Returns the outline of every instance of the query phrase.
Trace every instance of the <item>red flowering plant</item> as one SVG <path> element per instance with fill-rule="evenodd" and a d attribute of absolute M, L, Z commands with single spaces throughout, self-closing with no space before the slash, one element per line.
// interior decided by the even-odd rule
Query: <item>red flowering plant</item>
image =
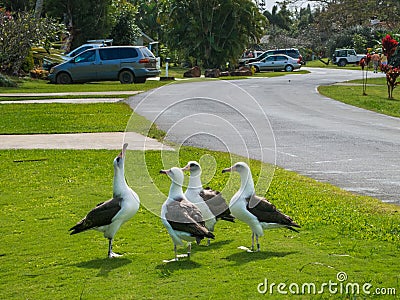
<path fill-rule="evenodd" d="M 386 73 L 386 77 L 388 89 L 388 97 L 389 99 L 393 99 L 393 92 L 394 88 L 398 85 L 397 79 L 400 75 L 400 70 L 398 67 L 394 67 L 389 64 L 385 66 L 381 66 L 381 70 Z M 382 49 L 383 53 L 387 56 L 388 62 L 390 62 L 390 58 L 395 52 L 398 46 L 399 42 L 394 39 L 388 34 L 387 36 L 382 39 Z"/>

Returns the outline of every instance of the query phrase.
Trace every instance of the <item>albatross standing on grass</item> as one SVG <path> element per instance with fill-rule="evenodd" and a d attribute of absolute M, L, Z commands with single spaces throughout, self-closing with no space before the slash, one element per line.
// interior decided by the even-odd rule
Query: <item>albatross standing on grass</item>
<path fill-rule="evenodd" d="M 127 185 L 124 174 L 124 168 L 125 154 L 128 144 L 125 143 L 121 152 L 113 161 L 114 170 L 113 187 L 113 198 L 105 202 L 99 204 L 88 213 L 83 219 L 70 229 L 71 235 L 85 231 L 90 229 L 94 229 L 104 233 L 104 237 L 109 240 L 108 255 L 109 258 L 121 256 L 112 251 L 112 244 L 114 236 L 119 229 L 121 225 L 133 217 L 136 213 L 139 207 L 140 203 L 138 195 Z"/>
<path fill-rule="evenodd" d="M 196 205 L 188 201 L 183 193 L 182 187 L 184 179 L 183 171 L 180 168 L 174 167 L 168 170 L 161 170 L 160 173 L 168 175 L 172 181 L 171 184 L 168 197 L 162 206 L 161 213 L 161 219 L 173 241 L 174 245 L 175 258 L 169 261 L 164 259 L 164 262 L 177 261 L 179 257 L 190 257 L 191 251 L 191 242 L 196 241 L 198 244 L 204 238 L 214 238 L 214 235 L 205 227 L 205 223 L 201 212 Z M 186 255 L 177 255 L 177 246 L 183 246 L 183 240 L 188 242 L 188 251 Z"/>
<path fill-rule="evenodd" d="M 271 203 L 266 199 L 255 195 L 254 184 L 249 166 L 243 162 L 238 162 L 231 167 L 223 170 L 222 173 L 235 171 L 240 174 L 241 182 L 240 188 L 232 198 L 229 205 L 232 214 L 238 219 L 249 225 L 252 231 L 252 245 L 251 250 L 243 246 L 239 247 L 250 252 L 254 252 L 254 237 L 256 238 L 257 246 L 257 251 L 260 251 L 260 246 L 258 238 L 263 235 L 263 230 L 266 229 L 285 227 L 291 230 L 298 232 L 298 231 L 292 227 L 301 227 L 288 216 L 282 213 Z"/>
<path fill-rule="evenodd" d="M 203 216 L 205 223 L 205 225 L 209 231 L 213 232 L 216 223 L 218 219 L 234 222 L 234 217 L 230 213 L 229 207 L 219 191 L 215 191 L 208 187 L 204 190 L 201 181 L 201 168 L 199 163 L 195 161 L 189 161 L 187 165 L 181 170 L 190 172 L 189 184 L 185 193 L 185 197 L 199 208 Z M 210 245 L 210 238 L 206 244 Z"/>

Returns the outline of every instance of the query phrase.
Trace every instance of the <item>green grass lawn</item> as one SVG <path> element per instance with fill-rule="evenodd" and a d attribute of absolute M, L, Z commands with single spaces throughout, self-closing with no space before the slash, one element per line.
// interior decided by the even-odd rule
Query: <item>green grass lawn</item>
<path fill-rule="evenodd" d="M 132 114 L 131 108 L 126 103 L 105 103 L 83 104 L 74 105 L 74 104 L 58 104 L 6 104 L 0 105 L 0 134 L 28 134 L 51 133 L 69 133 L 92 132 L 112 132 L 116 131 L 123 132 Z"/>
<path fill-rule="evenodd" d="M 312 61 L 307 61 L 305 66 L 308 67 L 328 68 L 339 69 L 362 70 L 360 69 L 362 68 L 358 65 L 354 64 L 349 64 L 344 67 L 340 67 L 334 64 L 330 61 L 328 65 L 325 64 L 318 60 L 314 60 Z M 324 62 L 328 62 L 328 58 L 324 58 L 322 59 Z"/>
<path fill-rule="evenodd" d="M 106 259 L 107 241 L 100 232 L 91 231 L 70 237 L 68 230 L 96 204 L 109 198 L 112 190 L 112 161 L 119 151 L 3 150 L 0 154 L 1 169 L 0 204 L 3 213 L 0 222 L 2 241 L 0 245 L 1 299 L 262 299 L 257 290 L 258 285 L 267 279 L 269 284 L 275 283 L 272 296 L 269 291 L 263 297 L 275 299 L 294 299 L 288 289 L 288 284 L 314 283 L 319 291 L 325 282 L 339 283 L 336 277 L 339 272 L 345 272 L 349 279 L 344 283 L 372 284 L 371 294 L 378 288 L 395 288 L 399 291 L 398 255 L 400 248 L 400 215 L 397 207 L 383 204 L 377 200 L 352 194 L 278 168 L 267 195 L 283 212 L 292 216 L 302 227 L 299 234 L 281 229 L 267 231 L 260 240 L 262 251 L 258 253 L 248 253 L 236 248 L 242 245 L 250 246 L 250 228 L 241 222 L 231 223 L 221 221 L 216 225 L 215 238 L 210 247 L 194 245 L 192 259 L 166 264 L 161 260 L 173 258 L 173 245 L 159 218 L 144 207 L 155 203 L 163 203 L 170 183 L 166 176 L 158 174 L 159 169 L 169 167 L 175 153 L 165 151 L 162 155 L 167 165 L 162 165 L 160 151 L 128 151 L 126 173 L 130 185 L 139 193 L 143 206 L 132 220 L 121 227 L 114 242 L 114 251 L 123 254 L 122 258 Z M 229 184 L 229 175 L 220 173 L 221 169 L 231 164 L 229 154 L 184 147 L 179 151 L 179 163 L 183 165 L 190 159 L 201 159 L 205 155 L 214 156 L 217 170 L 209 185 L 229 195 L 238 187 Z M 318 299 L 349 299 L 339 291 L 332 295 L 325 285 L 324 293 L 314 296 Z M 279 294 L 276 287 L 280 283 L 285 283 L 288 295 Z M 257 178 L 259 163 L 253 162 L 253 175 Z M 313 297 L 307 291 L 297 299 L 309 299 Z M 370 296 L 374 299 L 395 299 L 391 297 Z M 233 174 L 233 181 L 238 183 L 238 174 Z M 147 166 L 143 168 L 143 160 Z"/>
<path fill-rule="evenodd" d="M 317 89 L 321 94 L 344 103 L 366 109 L 391 116 L 400 117 L 400 96 L 396 93 L 398 93 L 397 89 L 394 90 L 394 99 L 388 99 L 386 80 L 385 78 L 374 78 L 372 79 L 368 79 L 368 85 L 366 89 L 366 95 L 363 95 L 363 90 L 361 85 L 362 81 L 360 80 L 348 81 L 349 85 L 343 85 L 321 86 Z M 352 82 L 356 85 L 351 85 Z"/>

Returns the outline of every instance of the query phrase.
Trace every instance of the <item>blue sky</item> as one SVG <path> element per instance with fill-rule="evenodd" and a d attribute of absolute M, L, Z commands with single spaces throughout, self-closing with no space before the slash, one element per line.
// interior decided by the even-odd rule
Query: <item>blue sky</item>
<path fill-rule="evenodd" d="M 267 10 L 271 11 L 273 6 L 277 3 L 275 2 L 279 2 L 279 0 L 266 0 L 267 6 Z M 308 1 L 303 1 L 304 5 L 303 3 L 303 6 L 306 6 Z"/>

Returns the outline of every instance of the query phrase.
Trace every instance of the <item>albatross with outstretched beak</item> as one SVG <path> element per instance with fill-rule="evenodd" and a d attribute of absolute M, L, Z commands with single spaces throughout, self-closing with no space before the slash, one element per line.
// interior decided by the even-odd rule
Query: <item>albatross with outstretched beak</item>
<path fill-rule="evenodd" d="M 134 216 L 138 210 L 140 203 L 138 195 L 127 185 L 124 174 L 124 167 L 125 155 L 128 144 L 124 144 L 121 152 L 113 161 L 114 170 L 113 187 L 113 198 L 105 202 L 100 203 L 87 214 L 83 219 L 70 229 L 72 235 L 91 229 L 93 229 L 104 233 L 104 237 L 109 240 L 108 255 L 109 258 L 120 256 L 112 251 L 112 245 L 114 237 L 122 224 L 126 222 Z"/>

